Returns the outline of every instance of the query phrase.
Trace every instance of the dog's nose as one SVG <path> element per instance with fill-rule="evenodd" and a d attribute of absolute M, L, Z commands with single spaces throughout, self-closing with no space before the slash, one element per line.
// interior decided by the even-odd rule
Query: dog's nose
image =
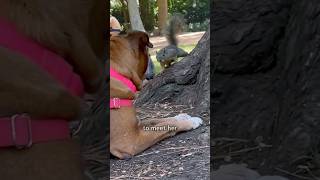
<path fill-rule="evenodd" d="M 149 48 L 153 48 L 153 44 L 150 42 L 149 41 L 147 45 Z"/>

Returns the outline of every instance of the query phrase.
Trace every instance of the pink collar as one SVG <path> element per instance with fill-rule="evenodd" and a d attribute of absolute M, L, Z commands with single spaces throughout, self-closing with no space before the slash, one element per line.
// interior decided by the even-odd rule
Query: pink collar
<path fill-rule="evenodd" d="M 118 80 L 124 84 L 134 93 L 138 92 L 137 91 L 136 87 L 133 82 L 129 79 L 125 77 L 116 71 L 115 69 L 111 68 L 110 69 L 110 77 L 112 77 Z M 128 99 L 110 98 L 110 109 L 118 109 L 122 107 L 122 106 L 126 106 L 129 107 L 133 105 L 132 100 Z"/>
<path fill-rule="evenodd" d="M 110 67 L 110 77 L 112 77 L 120 81 L 124 84 L 131 89 L 131 91 L 135 93 L 136 91 L 137 93 L 136 87 L 133 82 L 129 79 L 125 77 L 121 74 L 119 73 L 114 69 Z"/>
<path fill-rule="evenodd" d="M 49 75 L 64 87 L 72 94 L 78 96 L 82 96 L 84 92 L 82 82 L 80 76 L 73 72 L 72 66 L 71 66 L 60 56 L 41 45 L 17 30 L 15 25 L 0 17 L 0 46 L 8 49 L 12 52 L 22 55 L 32 63 L 33 63 Z M 68 123 L 65 119 L 31 119 L 28 115 L 22 114 L 24 115 L 15 115 L 11 117 L 0 117 L 0 148 L 3 147 L 16 146 L 20 148 L 23 147 L 30 147 L 34 143 L 38 143 L 66 139 L 70 139 Z"/>
<path fill-rule="evenodd" d="M 72 66 L 67 63 L 61 56 L 53 52 L 37 42 L 18 31 L 14 24 L 0 17 L 0 46 L 4 47 L 25 57 L 32 63 L 33 63 L 45 71 L 58 82 L 62 85 L 67 89 L 74 95 L 79 96 L 83 96 L 84 92 L 82 81 L 79 75 L 73 72 Z"/>

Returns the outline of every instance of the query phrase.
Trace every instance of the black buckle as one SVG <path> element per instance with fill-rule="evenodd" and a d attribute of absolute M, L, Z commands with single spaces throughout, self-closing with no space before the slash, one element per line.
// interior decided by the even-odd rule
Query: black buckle
<path fill-rule="evenodd" d="M 12 140 L 14 144 L 17 149 L 23 149 L 31 147 L 33 142 L 32 141 L 32 135 L 31 120 L 30 116 L 26 114 L 22 114 L 20 115 L 18 114 L 11 117 L 11 132 Z M 26 125 L 25 129 L 26 127 L 27 134 L 24 135 L 26 135 L 28 140 L 24 143 L 19 144 L 18 140 L 19 140 L 18 134 L 16 130 L 17 130 L 17 124 L 19 123 L 23 123 L 23 121 Z M 23 134 L 22 136 L 24 136 Z"/>
<path fill-rule="evenodd" d="M 119 29 L 112 29 L 111 27 L 110 32 L 121 32 L 121 30 Z"/>

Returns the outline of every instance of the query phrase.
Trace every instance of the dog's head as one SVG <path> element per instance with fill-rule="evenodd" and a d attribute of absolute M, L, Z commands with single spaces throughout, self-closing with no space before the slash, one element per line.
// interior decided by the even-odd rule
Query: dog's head
<path fill-rule="evenodd" d="M 148 49 L 153 47 L 152 43 L 149 41 L 149 37 L 146 33 L 138 31 L 134 31 L 124 35 L 116 36 L 112 36 L 110 40 L 110 55 L 111 63 L 115 63 L 120 68 L 126 68 L 125 72 L 135 72 L 139 77 L 142 81 L 144 79 L 144 75 L 147 69 L 148 61 Z"/>
<path fill-rule="evenodd" d="M 146 48 L 153 48 L 153 44 L 149 41 L 149 37 L 146 33 L 137 31 L 133 32 L 131 32 L 127 35 L 126 39 L 127 38 L 133 50 L 136 57 L 135 60 L 137 60 L 138 65 L 139 69 L 137 70 L 142 71 L 138 73 L 143 75 L 140 76 L 142 77 L 143 76 L 147 69 L 148 61 L 148 49 Z"/>
<path fill-rule="evenodd" d="M 65 57 L 73 47 L 70 47 L 70 40 L 73 35 L 73 31 L 80 32 L 85 40 L 88 41 L 90 48 L 101 61 L 106 52 L 106 26 L 107 18 L 105 10 L 107 5 L 105 1 L 72 0 L 66 1 L 29 0 L 28 0 L 0 0 L 0 16 L 12 22 L 25 34 L 43 45 Z"/>

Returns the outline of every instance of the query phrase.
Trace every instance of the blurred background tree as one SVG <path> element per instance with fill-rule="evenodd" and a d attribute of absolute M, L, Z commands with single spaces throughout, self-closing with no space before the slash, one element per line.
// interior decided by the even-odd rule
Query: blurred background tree
<path fill-rule="evenodd" d="M 187 25 L 188 25 L 187 30 L 187 31 L 191 32 L 200 31 L 206 31 L 209 25 L 210 9 L 209 10 L 210 6 L 209 1 L 203 0 L 169 0 L 168 5 L 168 10 L 169 14 L 179 13 L 184 15 L 185 20 Z"/>
<path fill-rule="evenodd" d="M 159 20 L 163 18 L 159 16 L 159 5 L 168 9 L 160 12 L 167 12 L 164 19 L 168 20 L 171 15 L 175 13 L 179 13 L 183 15 L 185 19 L 187 26 L 188 27 L 184 30 L 188 32 L 204 31 L 208 29 L 209 23 L 210 6 L 208 0 L 139 0 L 138 3 L 141 17 L 145 30 L 149 32 L 156 32 L 162 29 L 158 27 L 160 23 Z M 127 0 L 110 0 L 111 6 L 110 13 L 118 19 L 120 23 L 124 26 L 125 30 L 129 29 L 130 25 L 129 15 L 128 11 Z"/>
<path fill-rule="evenodd" d="M 146 31 L 151 32 L 154 30 L 155 22 L 156 22 L 155 17 L 156 17 L 155 14 L 154 8 L 156 7 L 155 5 L 155 1 L 153 0 L 139 0 L 140 9 L 140 13 L 142 21 L 144 25 Z"/>

